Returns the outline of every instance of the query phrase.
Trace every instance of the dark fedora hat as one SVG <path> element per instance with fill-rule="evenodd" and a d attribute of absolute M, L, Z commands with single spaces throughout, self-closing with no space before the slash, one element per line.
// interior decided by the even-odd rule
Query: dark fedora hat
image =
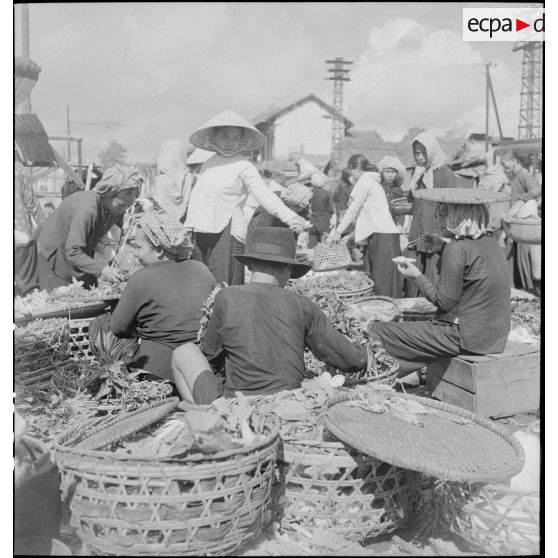
<path fill-rule="evenodd" d="M 255 260 L 275 262 L 287 264 L 292 266 L 291 278 L 296 279 L 302 277 L 311 269 L 311 265 L 304 264 L 296 260 L 296 243 L 293 232 L 287 228 L 279 227 L 255 227 L 248 236 L 244 255 L 235 255 L 239 261 L 245 264 Z"/>

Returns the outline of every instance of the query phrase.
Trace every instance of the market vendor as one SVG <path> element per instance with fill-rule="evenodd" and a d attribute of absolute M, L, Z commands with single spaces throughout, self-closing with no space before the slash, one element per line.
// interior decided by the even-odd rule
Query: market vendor
<path fill-rule="evenodd" d="M 366 346 L 351 342 L 335 329 L 324 313 L 312 302 L 300 294 L 287 291 L 283 288 L 289 279 L 302 277 L 311 267 L 295 259 L 296 244 L 293 233 L 285 228 L 271 227 L 258 227 L 249 235 L 245 254 L 236 257 L 252 271 L 250 284 L 222 288 L 215 297 L 212 316 L 209 322 L 201 350 L 193 344 L 187 344 L 175 350 L 172 363 L 176 386 L 184 399 L 199 404 L 209 403 L 218 397 L 240 391 L 246 394 L 272 394 L 282 390 L 299 388 L 304 377 L 304 351 L 307 346 L 317 358 L 334 367 L 346 372 L 355 372 L 367 365 L 367 351 Z"/>
<path fill-rule="evenodd" d="M 331 232 L 325 242 L 338 241 L 347 231 L 352 223 L 355 223 L 355 243 L 365 245 L 365 269 L 374 282 L 376 294 L 396 298 L 402 298 L 402 281 L 391 263 L 393 258 L 401 255 L 399 230 L 393 219 L 389 209 L 388 199 L 380 181 L 380 177 L 375 166 L 371 164 L 363 154 L 354 154 L 349 159 L 347 165 L 356 183 L 349 199 L 349 206 L 336 229 Z"/>
<path fill-rule="evenodd" d="M 172 381 L 171 360 L 173 350 L 184 343 L 195 340 L 199 329 L 203 303 L 216 285 L 215 279 L 203 263 L 189 259 L 193 252 L 193 246 L 185 227 L 177 220 L 163 213 L 151 212 L 138 217 L 135 239 L 138 258 L 144 268 L 136 272 L 129 280 L 112 315 L 97 318 L 90 323 L 90 338 L 93 351 L 101 362 L 108 363 L 117 360 L 125 361 L 132 367 L 144 370 L 161 378 Z"/>
<path fill-rule="evenodd" d="M 195 186 L 192 190 L 185 223 L 194 232 L 195 258 L 207 265 L 217 280 L 231 285 L 244 283 L 244 267 L 232 257 L 243 253 L 249 221 L 255 209 L 259 204 L 298 233 L 310 224 L 287 207 L 266 185 L 256 168 L 243 154 L 256 150 L 263 144 L 264 136 L 246 120 L 232 111 L 227 110 L 211 119 L 190 136 L 190 142 L 198 148 L 215 152 L 214 156 L 204 163 Z"/>
<path fill-rule="evenodd" d="M 117 270 L 101 261 L 94 259 L 95 248 L 100 238 L 108 232 L 114 224 L 121 225 L 124 213 L 138 197 L 143 179 L 138 171 L 131 167 L 117 165 L 106 170 L 94 190 L 77 192 L 65 199 L 45 222 L 38 240 L 38 264 L 40 289 L 50 291 L 58 287 L 71 284 L 73 278 L 84 282 L 85 288 L 96 285 L 98 277 L 102 276 L 108 280 L 114 280 L 118 274 Z"/>
<path fill-rule="evenodd" d="M 447 230 L 451 240 L 444 246 L 440 260 L 440 277 L 436 287 L 414 264 L 407 262 L 396 265 L 402 275 L 415 281 L 426 298 L 438 307 L 436 318 L 427 321 L 391 323 L 372 323 L 369 327 L 369 339 L 376 351 L 383 348 L 400 363 L 399 372 L 402 376 L 419 369 L 442 357 L 451 357 L 460 354 L 474 354 L 481 355 L 503 352 L 510 328 L 511 313 L 510 292 L 511 285 L 507 271 L 505 256 L 497 240 L 487 229 L 490 219 L 486 196 L 482 198 L 473 190 L 459 189 L 438 189 L 423 193 L 422 200 L 436 203 L 436 209 L 441 228 Z M 507 195 L 498 193 L 481 192 L 492 197 L 492 201 L 506 201 Z M 459 203 L 448 203 L 454 193 L 459 192 Z"/>
<path fill-rule="evenodd" d="M 441 232 L 436 218 L 434 214 L 434 205 L 421 199 L 414 199 L 413 192 L 425 189 L 452 188 L 456 187 L 456 180 L 453 172 L 447 164 L 447 159 L 434 135 L 427 132 L 422 132 L 415 137 L 412 142 L 413 155 L 416 163 L 409 183 L 405 188 L 408 192 L 409 199 L 413 202 L 413 210 L 408 239 L 409 243 L 417 242 L 409 252 L 409 256 L 416 258 L 418 267 L 430 281 L 435 283 L 438 279 L 438 265 L 439 255 L 443 247 L 443 243 L 438 237 Z M 412 298 L 417 296 L 418 283 L 411 281 L 405 281 L 404 289 L 406 298 Z"/>

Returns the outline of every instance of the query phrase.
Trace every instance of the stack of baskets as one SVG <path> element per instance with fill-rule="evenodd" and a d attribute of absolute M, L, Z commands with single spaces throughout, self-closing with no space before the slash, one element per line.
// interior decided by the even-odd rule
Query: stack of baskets
<path fill-rule="evenodd" d="M 68 443 L 76 432 L 66 432 L 55 441 L 54 450 L 62 478 L 63 492 L 71 513 L 71 524 L 89 549 L 96 553 L 114 555 L 209 555 L 231 553 L 246 540 L 258 535 L 270 516 L 271 492 L 279 440 L 279 423 L 277 417 L 269 414 L 261 417 L 256 433 L 264 435 L 260 441 L 248 447 L 209 455 L 198 454 L 175 461 L 151 459 L 147 461 L 91 449 Z"/>
<path fill-rule="evenodd" d="M 296 522 L 306 529 L 323 529 L 360 542 L 395 530 L 418 506 L 421 494 L 420 488 L 421 474 L 396 467 L 359 452 L 339 441 L 323 441 L 291 440 L 284 441 L 279 463 L 279 483 L 275 488 L 283 502 L 284 520 Z"/>

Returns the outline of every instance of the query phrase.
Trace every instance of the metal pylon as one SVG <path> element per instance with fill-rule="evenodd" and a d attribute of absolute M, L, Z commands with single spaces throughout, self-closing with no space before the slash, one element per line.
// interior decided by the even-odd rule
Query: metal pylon
<path fill-rule="evenodd" d="M 520 114 L 518 132 L 518 139 L 541 138 L 542 106 L 542 74 L 543 70 L 542 57 L 542 42 L 533 41 L 517 43 L 513 46 L 513 51 L 523 50 Z"/>
<path fill-rule="evenodd" d="M 354 63 L 351 61 L 346 61 L 339 57 L 333 60 L 327 60 L 326 63 L 334 65 L 327 71 L 333 73 L 333 75 L 325 78 L 325 79 L 334 81 L 333 96 L 333 106 L 335 113 L 332 118 L 331 153 L 331 167 L 338 172 L 341 168 L 340 142 L 345 138 L 345 126 L 343 114 L 343 81 L 350 81 L 348 75 L 350 71 L 343 66 Z"/>

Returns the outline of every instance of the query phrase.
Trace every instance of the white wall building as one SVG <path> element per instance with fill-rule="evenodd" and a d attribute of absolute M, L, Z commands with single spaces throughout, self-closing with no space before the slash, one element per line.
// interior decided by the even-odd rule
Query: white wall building
<path fill-rule="evenodd" d="M 266 160 L 286 160 L 291 153 L 296 153 L 329 156 L 331 152 L 331 141 L 332 117 L 335 113 L 335 109 L 316 96 L 312 94 L 284 108 L 272 108 L 251 121 L 265 135 L 265 143 L 260 153 L 261 159 Z M 344 118 L 346 131 L 353 125 L 348 119 Z"/>

